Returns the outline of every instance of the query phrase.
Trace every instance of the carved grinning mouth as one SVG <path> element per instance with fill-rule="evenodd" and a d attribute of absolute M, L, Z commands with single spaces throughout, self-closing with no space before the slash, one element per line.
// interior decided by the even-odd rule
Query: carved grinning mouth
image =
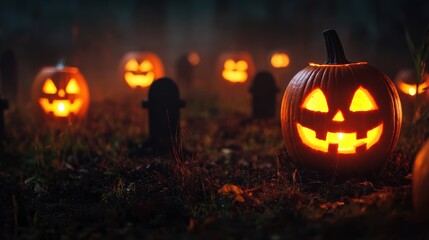
<path fill-rule="evenodd" d="M 82 99 L 75 99 L 72 104 L 70 100 L 53 100 L 51 104 L 47 98 L 41 98 L 40 100 L 39 98 L 39 103 L 42 107 L 42 108 L 45 112 L 46 113 L 53 113 L 54 116 L 59 117 L 66 117 L 73 113 L 75 114 L 80 110 L 83 103 Z"/>
<path fill-rule="evenodd" d="M 137 74 L 130 72 L 126 72 L 124 76 L 126 81 L 129 85 L 130 86 L 134 88 L 135 87 L 147 87 L 151 85 L 155 77 L 153 72 L 148 72 L 145 74 Z"/>
<path fill-rule="evenodd" d="M 247 72 L 232 70 L 223 70 L 222 75 L 224 78 L 232 82 L 244 82 L 247 80 L 248 76 Z"/>
<path fill-rule="evenodd" d="M 364 151 L 369 149 L 378 142 L 380 138 L 383 131 L 383 123 L 382 123 L 366 132 L 366 137 L 362 138 L 358 138 L 356 132 L 347 133 L 337 132 L 327 132 L 323 140 L 318 134 L 317 136 L 315 131 L 309 128 L 305 127 L 298 123 L 297 122 L 297 127 L 298 133 L 300 137 L 304 144 L 313 149 L 324 152 L 328 152 L 344 154 L 353 154 L 357 152 Z"/>

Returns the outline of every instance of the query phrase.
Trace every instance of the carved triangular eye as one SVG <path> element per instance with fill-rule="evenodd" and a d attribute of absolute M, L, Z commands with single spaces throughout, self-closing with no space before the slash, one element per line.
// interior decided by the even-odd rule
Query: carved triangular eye
<path fill-rule="evenodd" d="M 307 96 L 303 104 L 302 103 L 302 108 L 304 108 L 311 111 L 320 112 L 329 112 L 329 109 L 326 98 L 323 92 L 318 88 L 316 88 Z"/>
<path fill-rule="evenodd" d="M 66 92 L 69 94 L 78 94 L 80 93 L 80 89 L 78 84 L 75 78 L 71 78 L 68 84 L 67 83 Z"/>
<path fill-rule="evenodd" d="M 125 69 L 129 71 L 137 71 L 139 69 L 139 65 L 138 62 L 134 59 L 132 59 L 128 61 L 125 66 Z"/>
<path fill-rule="evenodd" d="M 224 68 L 228 70 L 233 70 L 235 67 L 235 61 L 231 59 L 227 59 L 224 64 Z"/>
<path fill-rule="evenodd" d="M 44 93 L 49 94 L 56 94 L 57 90 L 57 89 L 51 78 L 48 78 L 43 85 L 42 90 Z"/>
<path fill-rule="evenodd" d="M 379 108 L 371 95 L 368 90 L 364 89 L 363 87 L 359 87 L 356 91 L 353 97 L 349 110 L 352 112 L 363 111 L 367 111 L 376 110 Z"/>
<path fill-rule="evenodd" d="M 144 60 L 140 65 L 140 71 L 144 72 L 151 71 L 153 68 L 153 63 L 152 65 L 151 61 L 147 60 Z"/>
<path fill-rule="evenodd" d="M 236 69 L 239 70 L 244 71 L 248 69 L 248 65 L 246 61 L 241 60 L 237 62 L 236 65 Z"/>

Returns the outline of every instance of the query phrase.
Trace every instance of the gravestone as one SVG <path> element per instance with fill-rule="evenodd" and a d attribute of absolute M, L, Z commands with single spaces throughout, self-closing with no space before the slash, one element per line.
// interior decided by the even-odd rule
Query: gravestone
<path fill-rule="evenodd" d="M 275 80 L 272 74 L 266 71 L 262 71 L 257 73 L 253 80 L 252 84 L 249 90 L 252 95 L 252 112 L 253 118 L 258 119 L 270 118 L 274 118 L 276 113 L 276 97 L 279 91 L 279 89 L 276 84 Z"/>
<path fill-rule="evenodd" d="M 2 53 L 0 61 L 0 70 L 1 88 L 5 98 L 8 99 L 11 103 L 15 103 L 17 99 L 18 91 L 18 76 L 17 63 L 16 59 L 15 54 L 12 50 L 7 50 Z"/>
<path fill-rule="evenodd" d="M 149 121 L 149 139 L 144 146 L 152 148 L 155 153 L 164 153 L 170 151 L 179 143 L 180 125 L 180 108 L 185 107 L 185 102 L 179 98 L 179 90 L 175 82 L 169 78 L 161 78 L 161 79 L 154 81 L 150 87 L 148 93 L 148 100 L 142 103 L 143 108 L 148 109 Z"/>

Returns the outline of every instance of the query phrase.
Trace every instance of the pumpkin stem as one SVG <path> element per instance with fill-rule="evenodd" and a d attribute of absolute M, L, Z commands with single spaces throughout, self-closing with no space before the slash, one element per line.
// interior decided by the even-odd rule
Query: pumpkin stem
<path fill-rule="evenodd" d="M 324 31 L 323 34 L 324 35 L 327 52 L 327 60 L 324 64 L 344 64 L 351 63 L 346 59 L 345 55 L 341 42 L 335 30 L 330 29 Z"/>

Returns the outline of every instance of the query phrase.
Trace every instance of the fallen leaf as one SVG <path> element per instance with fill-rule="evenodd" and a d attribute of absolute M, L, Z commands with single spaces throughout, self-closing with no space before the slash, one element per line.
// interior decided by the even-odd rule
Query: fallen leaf
<path fill-rule="evenodd" d="M 242 189 L 235 185 L 231 184 L 225 184 L 223 187 L 218 190 L 218 193 L 225 194 L 232 194 L 241 195 L 245 192 Z"/>

